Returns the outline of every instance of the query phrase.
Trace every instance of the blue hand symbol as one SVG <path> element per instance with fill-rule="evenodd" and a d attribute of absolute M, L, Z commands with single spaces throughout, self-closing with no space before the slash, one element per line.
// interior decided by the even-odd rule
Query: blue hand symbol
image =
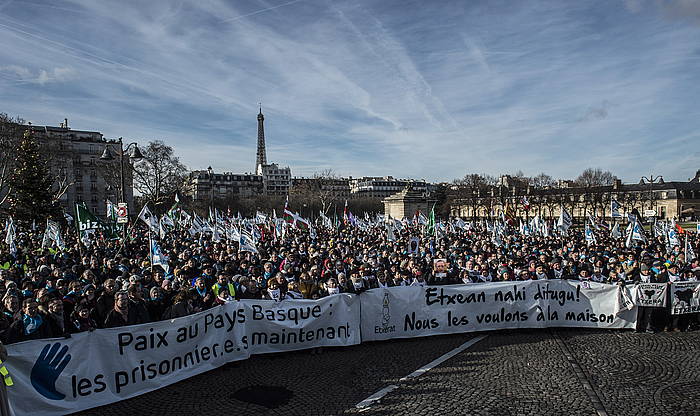
<path fill-rule="evenodd" d="M 56 343 L 52 345 L 48 344 L 44 347 L 32 369 L 30 378 L 33 386 L 39 394 L 51 400 L 61 400 L 65 398 L 65 394 L 58 392 L 55 385 L 59 376 L 71 359 L 71 355 L 67 354 L 68 346 L 61 347 L 61 343 Z"/>

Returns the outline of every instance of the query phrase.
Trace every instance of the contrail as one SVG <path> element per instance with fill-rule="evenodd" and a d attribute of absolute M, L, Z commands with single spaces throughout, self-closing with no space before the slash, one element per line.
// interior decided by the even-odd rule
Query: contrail
<path fill-rule="evenodd" d="M 232 22 L 243 18 L 255 15 L 282 7 L 286 6 L 303 1 L 304 0 L 294 0 L 289 2 L 281 4 L 271 7 L 263 9 L 250 13 L 223 20 L 220 22 L 225 23 Z"/>

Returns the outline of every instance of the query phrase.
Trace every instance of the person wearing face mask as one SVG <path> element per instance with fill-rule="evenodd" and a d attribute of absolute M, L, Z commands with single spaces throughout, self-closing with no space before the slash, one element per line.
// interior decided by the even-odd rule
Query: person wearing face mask
<path fill-rule="evenodd" d="M 362 277 L 360 276 L 358 271 L 353 271 L 348 285 L 348 293 L 360 294 L 367 290 L 366 283 Z"/>
<path fill-rule="evenodd" d="M 235 300 L 234 298 L 230 296 L 228 289 L 225 287 L 218 291 L 215 301 L 215 306 L 219 305 L 223 305 L 228 302 Z"/>
<path fill-rule="evenodd" d="M 284 299 L 284 295 L 280 289 L 276 279 L 272 279 L 268 282 L 268 286 L 263 296 L 263 299 L 272 300 L 276 302 L 282 301 Z"/>
<path fill-rule="evenodd" d="M 664 313 L 663 308 L 659 308 L 644 306 L 637 306 L 637 324 L 635 332 L 642 332 L 653 333 L 658 332 L 657 324 L 660 320 L 660 314 Z M 639 267 L 639 273 L 634 280 L 635 283 L 666 283 L 667 281 L 663 277 L 656 274 L 649 267 L 646 263 L 642 263 Z"/>
<path fill-rule="evenodd" d="M 549 276 L 545 269 L 545 268 L 544 264 L 540 263 L 539 263 L 535 265 L 534 278 L 537 280 L 545 280 L 549 279 Z"/>
<path fill-rule="evenodd" d="M 335 295 L 341 293 L 341 291 L 335 278 L 329 278 L 326 282 L 324 286 L 325 291 L 327 296 Z"/>

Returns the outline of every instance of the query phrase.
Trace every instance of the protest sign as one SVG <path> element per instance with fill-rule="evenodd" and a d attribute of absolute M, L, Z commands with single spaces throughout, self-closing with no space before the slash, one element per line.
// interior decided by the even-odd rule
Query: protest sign
<path fill-rule="evenodd" d="M 324 298 L 318 301 L 298 300 L 281 302 L 259 301 L 232 302 L 186 317 L 149 324 L 79 333 L 68 339 L 50 339 L 24 342 L 7 346 L 9 358 L 5 363 L 11 372 L 14 384 L 8 391 L 11 408 L 15 415 L 52 415 L 70 413 L 122 400 L 148 392 L 207 371 L 233 361 L 245 359 L 254 354 L 295 350 L 319 346 L 338 346 L 359 344 L 360 340 L 359 327 L 359 302 L 357 297 L 343 294 Z"/>
<path fill-rule="evenodd" d="M 587 282 L 554 280 L 502 283 L 488 283 L 477 285 L 456 285 L 433 287 L 403 287 L 370 290 L 361 296 L 362 330 L 363 341 L 367 341 L 476 331 L 517 328 L 571 327 L 617 328 L 634 328 L 636 310 L 618 310 L 618 294 L 616 286 Z"/>
<path fill-rule="evenodd" d="M 635 296 L 635 302 L 637 306 L 654 307 L 666 307 L 666 299 L 667 283 L 641 283 L 636 285 Z"/>
<path fill-rule="evenodd" d="M 671 284 L 671 299 L 672 305 L 671 310 L 673 315 L 682 314 L 696 313 L 700 312 L 700 282 L 679 282 Z"/>

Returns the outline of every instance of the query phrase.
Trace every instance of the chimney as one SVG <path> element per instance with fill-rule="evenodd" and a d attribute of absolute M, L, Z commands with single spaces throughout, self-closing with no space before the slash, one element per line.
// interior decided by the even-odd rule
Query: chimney
<path fill-rule="evenodd" d="M 68 125 L 68 120 L 69 119 L 65 118 L 64 119 L 63 127 L 67 129 L 69 128 Z"/>
<path fill-rule="evenodd" d="M 616 190 L 620 189 L 622 183 L 621 180 L 616 178 L 613 183 L 613 189 Z"/>

